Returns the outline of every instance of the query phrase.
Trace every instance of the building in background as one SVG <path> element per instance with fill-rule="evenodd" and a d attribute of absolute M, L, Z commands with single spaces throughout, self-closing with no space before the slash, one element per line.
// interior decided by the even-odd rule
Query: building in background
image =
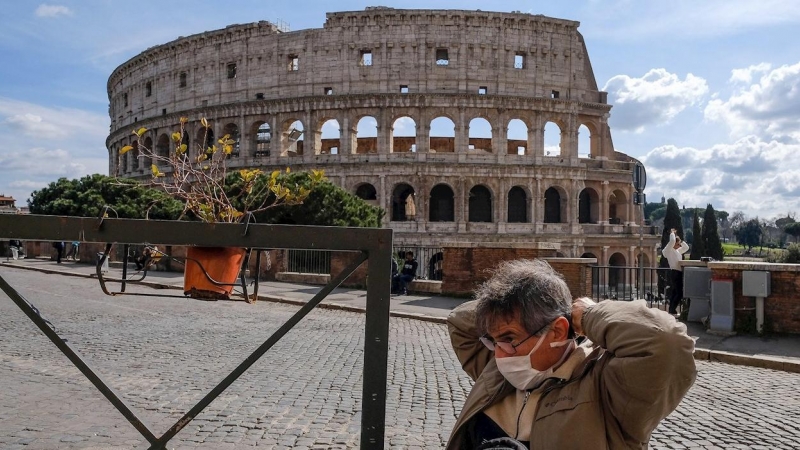
<path fill-rule="evenodd" d="M 379 7 L 358 11 L 328 13 L 324 27 L 290 32 L 266 20 L 188 36 L 148 49 L 118 67 L 108 79 L 111 131 L 107 141 L 110 173 L 137 179 L 149 178 L 151 162 L 140 156 L 131 129 L 147 127 L 144 144 L 165 156 L 170 149 L 170 135 L 178 130 L 181 116 L 190 118 L 184 140 L 196 152 L 196 145 L 229 133 L 237 142 L 229 165 L 234 168 L 291 169 L 323 169 L 332 182 L 385 210 L 384 226 L 394 229 L 396 247 L 419 249 L 421 267 L 441 267 L 441 246 L 500 247 L 551 246 L 563 257 L 596 257 L 599 264 L 655 266 L 659 237 L 653 227 L 643 227 L 641 208 L 633 204 L 632 169 L 637 160 L 614 150 L 608 119 L 612 106 L 607 103 L 607 93 L 599 91 L 578 22 L 529 14 L 450 10 L 407 10 Z M 126 144 L 135 148 L 119 159 L 118 152 Z M 212 126 L 209 134 L 199 124 L 204 116 Z M 547 144 L 546 133 L 555 132 L 555 144 Z M 408 215 L 409 204 L 414 204 L 416 215 Z"/>

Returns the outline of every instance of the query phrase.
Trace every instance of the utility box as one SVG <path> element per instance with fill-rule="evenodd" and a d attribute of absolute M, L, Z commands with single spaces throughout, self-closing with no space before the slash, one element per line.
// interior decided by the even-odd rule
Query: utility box
<path fill-rule="evenodd" d="M 712 274 L 710 269 L 703 267 L 684 267 L 683 271 L 684 277 L 684 297 L 691 299 L 687 319 L 688 321 L 699 322 L 710 314 L 711 282 Z"/>
<path fill-rule="evenodd" d="M 710 330 L 724 332 L 732 332 L 734 328 L 734 303 L 733 280 L 712 280 L 711 285 L 711 317 L 709 326 Z"/>
<path fill-rule="evenodd" d="M 743 296 L 756 297 L 768 297 L 770 294 L 770 272 L 764 271 L 742 271 L 742 280 Z"/>

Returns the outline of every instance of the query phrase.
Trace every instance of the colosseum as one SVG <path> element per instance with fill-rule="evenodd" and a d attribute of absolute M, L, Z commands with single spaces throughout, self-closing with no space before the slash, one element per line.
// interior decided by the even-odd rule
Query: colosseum
<path fill-rule="evenodd" d="M 132 127 L 147 127 L 144 145 L 166 154 L 170 135 L 179 129 L 179 117 L 190 118 L 185 139 L 191 146 L 205 138 L 199 119 L 205 116 L 212 125 L 211 137 L 229 134 L 237 141 L 230 167 L 323 169 L 332 182 L 385 210 L 384 226 L 394 229 L 395 247 L 421 249 L 421 264 L 433 264 L 442 246 L 518 248 L 533 245 L 553 245 L 563 257 L 595 257 L 601 265 L 634 265 L 641 255 L 644 266 L 654 265 L 658 240 L 654 228 L 643 225 L 641 208 L 633 204 L 632 172 L 637 160 L 614 150 L 608 119 L 612 106 L 607 103 L 607 93 L 599 91 L 578 22 L 530 14 L 451 10 L 407 10 L 379 7 L 358 11 L 328 13 L 323 28 L 289 31 L 265 20 L 184 37 L 146 50 L 115 69 L 108 81 L 111 129 L 107 142 L 110 173 L 137 179 L 148 178 L 150 163 L 135 150 L 118 159 L 119 148 L 132 144 Z M 555 134 L 555 144 L 546 145 L 545 133 Z"/>

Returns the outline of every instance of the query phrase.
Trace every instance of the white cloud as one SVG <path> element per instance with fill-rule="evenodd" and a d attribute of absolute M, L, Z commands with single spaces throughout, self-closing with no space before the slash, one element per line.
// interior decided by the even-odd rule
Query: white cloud
<path fill-rule="evenodd" d="M 704 149 L 666 145 L 653 149 L 641 159 L 648 169 L 648 193 L 653 196 L 674 196 L 687 206 L 702 206 L 711 202 L 717 209 L 745 211 L 749 215 L 770 216 L 800 209 L 800 144 L 766 140 L 750 135 L 729 144 L 720 144 Z"/>
<path fill-rule="evenodd" d="M 104 144 L 108 133 L 109 118 L 79 109 L 57 108 L 47 107 L 27 102 L 0 97 L 0 135 L 7 137 L 0 149 L 0 193 L 7 193 L 23 203 L 32 190 L 41 188 L 60 177 L 77 178 L 93 173 L 108 173 L 108 155 Z"/>
<path fill-rule="evenodd" d="M 609 102 L 614 105 L 611 115 L 611 124 L 613 129 L 632 130 L 638 133 L 643 131 L 647 125 L 658 125 L 667 123 L 688 107 L 699 103 L 708 92 L 708 86 L 705 79 L 695 76 L 689 72 L 682 81 L 678 75 L 671 73 L 662 68 L 652 69 L 640 78 L 633 78 L 627 75 L 618 75 L 611 78 L 603 88 L 611 97 Z"/>
<path fill-rule="evenodd" d="M 410 117 L 404 116 L 394 121 L 393 128 L 393 136 L 416 136 L 416 124 L 414 120 Z M 431 133 L 433 136 L 433 131 Z"/>
<path fill-rule="evenodd" d="M 66 16 L 70 16 L 74 13 L 67 7 L 62 5 L 58 5 L 40 4 L 36 9 L 34 14 L 38 17 L 51 17 Z"/>
<path fill-rule="evenodd" d="M 769 71 L 771 68 L 771 64 L 767 63 L 761 63 L 756 65 L 752 65 L 744 69 L 733 69 L 732 74 L 730 80 L 731 83 L 743 83 L 748 84 L 752 82 L 752 78 L 754 74 L 758 74 Z"/>
<path fill-rule="evenodd" d="M 750 133 L 756 133 L 766 138 L 779 138 L 783 136 L 790 136 L 795 139 L 800 139 L 800 62 L 793 65 L 786 65 L 770 70 L 761 70 L 762 75 L 756 83 L 739 88 L 728 100 L 716 99 L 709 102 L 705 109 L 705 119 L 726 123 L 735 137 Z M 744 72 L 734 72 L 737 81 L 746 77 L 746 72 L 754 67 L 764 67 L 764 63 L 747 69 L 740 69 Z"/>

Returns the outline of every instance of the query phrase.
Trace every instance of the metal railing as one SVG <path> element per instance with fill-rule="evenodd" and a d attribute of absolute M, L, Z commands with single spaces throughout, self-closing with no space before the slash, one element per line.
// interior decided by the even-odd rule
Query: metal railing
<path fill-rule="evenodd" d="M 402 271 L 402 267 L 406 252 L 411 251 L 418 263 L 416 278 L 421 279 L 437 281 L 441 281 L 443 274 L 443 249 L 439 247 L 409 246 L 395 246 L 393 249 L 393 254 L 398 263 L 398 271 Z"/>
<path fill-rule="evenodd" d="M 649 306 L 664 310 L 668 309 L 668 303 L 670 284 L 670 270 L 666 268 L 638 267 L 625 266 L 589 266 L 587 269 L 591 278 L 591 296 L 594 301 L 611 300 L 621 300 L 628 301 L 642 299 L 646 300 Z"/>
<path fill-rule="evenodd" d="M 286 266 L 287 272 L 318 274 L 324 274 L 326 275 L 331 273 L 331 254 L 329 251 L 317 250 L 305 250 L 291 249 L 287 251 L 287 262 Z"/>

